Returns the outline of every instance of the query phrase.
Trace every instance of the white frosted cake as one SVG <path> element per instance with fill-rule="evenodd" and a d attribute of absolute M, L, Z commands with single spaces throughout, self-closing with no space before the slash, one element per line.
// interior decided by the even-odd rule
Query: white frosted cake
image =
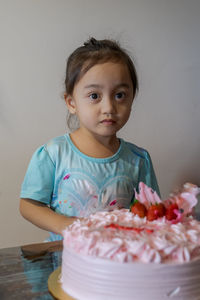
<path fill-rule="evenodd" d="M 140 182 L 140 193 L 135 192 L 137 200 L 133 206 L 138 202 L 145 206 L 145 215 L 140 218 L 139 213 L 126 209 L 116 210 L 109 212 L 98 212 L 85 219 L 76 221 L 64 230 L 64 235 L 61 278 L 62 287 L 64 291 L 76 299 L 83 300 L 150 300 L 175 299 L 179 300 L 200 299 L 200 223 L 192 217 L 191 212 L 197 201 L 196 196 L 199 190 L 195 185 L 187 184 L 182 192 L 162 202 L 164 206 L 164 212 L 162 217 L 155 208 L 153 212 L 154 217 L 152 221 L 152 206 L 157 206 L 161 201 L 157 194 Z"/>

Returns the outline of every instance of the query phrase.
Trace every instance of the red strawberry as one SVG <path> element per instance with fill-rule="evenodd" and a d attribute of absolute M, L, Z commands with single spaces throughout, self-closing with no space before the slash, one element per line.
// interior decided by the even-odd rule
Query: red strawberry
<path fill-rule="evenodd" d="M 166 209 L 163 203 L 159 203 L 157 206 L 157 208 L 159 212 L 159 217 L 163 217 L 165 215 L 166 211 Z"/>
<path fill-rule="evenodd" d="M 144 218 L 145 217 L 147 213 L 147 209 L 146 209 L 145 205 L 137 201 L 135 202 L 134 203 L 131 208 L 131 212 L 137 215 L 141 218 Z"/>
<path fill-rule="evenodd" d="M 165 207 L 163 203 L 159 203 L 157 204 L 151 205 L 148 210 L 147 213 L 147 219 L 148 221 L 152 221 L 164 216 L 166 211 Z"/>
<path fill-rule="evenodd" d="M 179 209 L 177 204 L 175 203 L 173 203 L 168 206 L 170 207 L 167 207 L 166 212 L 166 219 L 168 220 L 172 220 L 177 218 L 177 214 L 173 211 L 176 210 L 178 210 Z"/>

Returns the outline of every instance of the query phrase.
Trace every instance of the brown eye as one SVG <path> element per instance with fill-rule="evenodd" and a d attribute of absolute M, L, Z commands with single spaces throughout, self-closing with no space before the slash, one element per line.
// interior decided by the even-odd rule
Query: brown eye
<path fill-rule="evenodd" d="M 124 99 L 126 95 L 125 94 L 124 92 L 120 92 L 115 95 L 115 99 L 118 100 Z"/>
<path fill-rule="evenodd" d="M 98 95 L 97 93 L 92 93 L 90 96 L 91 99 L 93 100 L 97 100 L 99 96 Z"/>

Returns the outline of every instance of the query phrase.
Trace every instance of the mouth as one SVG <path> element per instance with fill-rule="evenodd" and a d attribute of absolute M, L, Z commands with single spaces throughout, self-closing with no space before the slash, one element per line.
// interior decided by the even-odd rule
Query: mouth
<path fill-rule="evenodd" d="M 112 125 L 116 123 L 116 121 L 112 119 L 105 119 L 100 122 L 102 124 L 108 125 Z"/>

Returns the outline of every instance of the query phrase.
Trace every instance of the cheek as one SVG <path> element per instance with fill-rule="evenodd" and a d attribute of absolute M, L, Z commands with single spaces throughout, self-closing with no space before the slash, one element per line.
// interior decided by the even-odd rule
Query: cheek
<path fill-rule="evenodd" d="M 132 105 L 128 105 L 121 107 L 121 114 L 124 118 L 128 118 L 130 115 L 132 107 Z"/>
<path fill-rule="evenodd" d="M 130 110 L 128 111 L 127 112 L 124 116 L 123 121 L 124 119 L 124 123 L 126 123 L 129 119 L 131 111 Z"/>
<path fill-rule="evenodd" d="M 97 118 L 97 117 L 94 111 L 89 109 L 85 107 L 82 107 L 82 109 L 80 109 L 79 114 L 80 121 L 84 122 L 86 124 L 90 124 L 96 120 Z"/>

